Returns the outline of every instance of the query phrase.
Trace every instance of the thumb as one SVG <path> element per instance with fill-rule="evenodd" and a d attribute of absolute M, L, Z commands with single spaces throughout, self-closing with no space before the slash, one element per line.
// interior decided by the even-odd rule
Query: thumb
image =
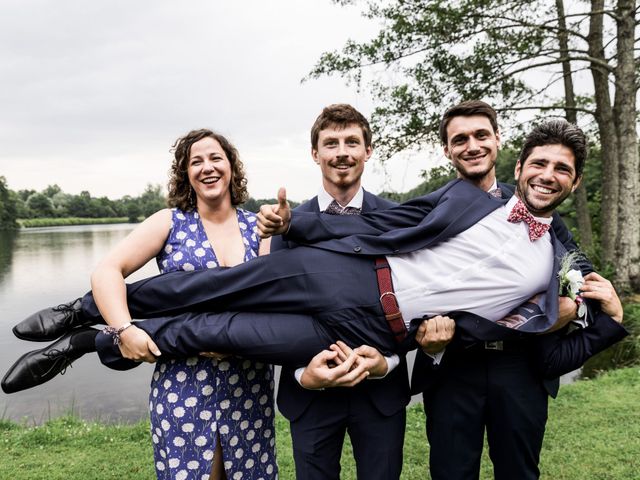
<path fill-rule="evenodd" d="M 148 348 L 156 357 L 161 356 L 161 353 L 157 346 L 152 340 L 148 340 L 147 345 Z"/>
<path fill-rule="evenodd" d="M 288 208 L 288 205 L 286 197 L 286 189 L 282 186 L 278 191 L 277 197 L 278 203 L 278 210 Z"/>

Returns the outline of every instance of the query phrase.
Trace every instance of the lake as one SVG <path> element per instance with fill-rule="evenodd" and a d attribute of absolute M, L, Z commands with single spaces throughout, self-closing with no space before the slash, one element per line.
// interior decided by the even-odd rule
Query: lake
<path fill-rule="evenodd" d="M 69 301 L 82 295 L 90 289 L 89 276 L 100 259 L 134 227 L 130 224 L 117 224 L 28 229 L 23 229 L 16 232 L 0 232 L 0 369 L 2 376 L 17 358 L 28 351 L 44 347 L 46 343 L 21 341 L 12 335 L 11 327 L 37 310 Z M 96 418 L 108 421 L 133 421 L 146 416 L 148 387 L 153 369 L 152 365 L 144 364 L 128 372 L 114 372 L 101 365 L 96 354 L 90 354 L 76 361 L 64 374 L 41 386 L 9 395 L 0 392 L 0 418 L 38 423 L 72 410 L 84 418 Z M 134 280 L 158 274 L 155 260 L 129 278 Z"/>

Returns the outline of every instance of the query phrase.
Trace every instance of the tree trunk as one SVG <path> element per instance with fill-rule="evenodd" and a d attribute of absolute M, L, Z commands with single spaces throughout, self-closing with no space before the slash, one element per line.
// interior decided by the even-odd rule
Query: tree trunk
<path fill-rule="evenodd" d="M 640 212 L 640 166 L 636 125 L 637 112 L 636 107 L 637 89 L 635 75 L 634 48 L 635 14 L 635 0 L 619 0 L 616 13 L 617 17 L 617 64 L 615 72 L 615 82 L 616 88 L 614 108 L 617 114 L 619 143 L 619 166 L 620 182 L 618 215 L 621 228 L 619 228 L 616 247 L 617 253 L 616 283 L 623 289 L 636 288 L 640 287 Z"/>
<path fill-rule="evenodd" d="M 556 5 L 559 29 L 558 38 L 562 62 L 563 76 L 565 95 L 565 117 L 570 123 L 577 124 L 577 115 L 571 66 L 568 49 L 568 34 L 566 28 L 566 24 L 563 0 L 556 0 Z M 586 192 L 584 186 L 580 186 L 574 194 L 578 229 L 580 233 L 580 246 L 585 251 L 591 251 L 593 240 L 591 219 L 588 208 L 588 204 Z"/>
<path fill-rule="evenodd" d="M 590 67 L 594 84 L 594 91 L 596 107 L 595 118 L 599 128 L 601 150 L 602 176 L 601 227 L 600 235 L 601 245 L 601 258 L 603 265 L 614 265 L 616 258 L 616 240 L 618 233 L 618 204 L 619 182 L 618 144 L 611 99 L 609 91 L 609 75 L 608 70 L 599 65 L 592 63 Z M 603 15 L 593 13 L 590 18 L 589 39 L 588 51 L 590 56 L 606 62 L 603 44 Z M 591 12 L 603 11 L 604 7 L 604 0 L 591 0 Z"/>

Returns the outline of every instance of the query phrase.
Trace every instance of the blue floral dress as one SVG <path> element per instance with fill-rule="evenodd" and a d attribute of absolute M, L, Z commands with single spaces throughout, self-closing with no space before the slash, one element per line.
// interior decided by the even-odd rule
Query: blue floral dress
<path fill-rule="evenodd" d="M 217 439 L 221 442 L 225 472 L 228 479 L 277 479 L 273 395 L 273 371 L 270 365 L 233 357 L 219 361 L 203 357 L 193 357 L 188 359 L 158 361 L 151 381 L 150 404 L 151 429 L 157 478 L 176 480 L 205 480 L 209 478 Z M 172 226 L 163 250 L 156 258 L 161 273 L 179 270 L 198 270 L 217 267 L 218 263 L 197 212 L 185 212 L 176 209 L 172 211 Z M 245 248 L 245 262 L 257 256 L 259 242 L 256 232 L 256 216 L 252 213 L 237 208 L 237 216 Z"/>

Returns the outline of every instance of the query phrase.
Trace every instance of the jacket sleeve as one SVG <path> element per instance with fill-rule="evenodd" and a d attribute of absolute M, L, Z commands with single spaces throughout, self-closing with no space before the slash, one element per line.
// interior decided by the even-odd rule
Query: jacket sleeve
<path fill-rule="evenodd" d="M 361 234 L 375 236 L 393 230 L 416 226 L 437 206 L 442 195 L 447 191 L 451 184 L 431 193 L 385 210 L 378 210 L 358 215 L 330 215 L 319 213 L 293 211 L 289 231 L 284 235 L 284 239 L 304 244 L 316 243 L 321 241 Z"/>
<path fill-rule="evenodd" d="M 588 359 L 624 338 L 629 333 L 623 326 L 601 311 L 597 311 L 590 325 L 584 328 L 578 328 L 568 333 L 568 327 L 557 332 L 539 336 L 537 347 L 534 352 L 537 367 L 544 378 L 553 379 L 581 367 Z"/>

